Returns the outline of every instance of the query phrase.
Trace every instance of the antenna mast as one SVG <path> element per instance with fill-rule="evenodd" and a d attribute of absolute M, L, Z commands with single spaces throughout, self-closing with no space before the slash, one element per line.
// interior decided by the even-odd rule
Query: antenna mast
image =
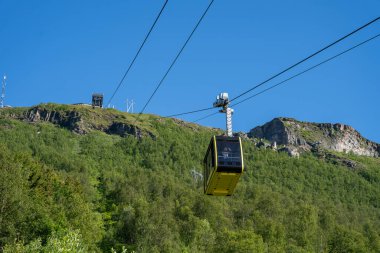
<path fill-rule="evenodd" d="M 216 101 L 213 104 L 214 107 L 222 107 L 222 109 L 218 112 L 225 113 L 226 115 L 226 126 L 227 136 L 231 137 L 233 136 L 232 129 L 232 115 L 234 111 L 233 109 L 228 107 L 229 103 L 228 93 L 221 93 L 216 97 Z"/>
<path fill-rule="evenodd" d="M 135 103 L 133 99 L 130 101 L 129 100 L 129 99 L 126 100 L 127 106 L 127 113 L 131 113 L 129 112 L 133 113 L 134 109 L 134 107 Z"/>
<path fill-rule="evenodd" d="M 6 80 L 6 76 L 4 73 L 2 83 L 2 91 L 0 99 L 0 108 L 4 108 L 4 100 L 5 96 Z"/>

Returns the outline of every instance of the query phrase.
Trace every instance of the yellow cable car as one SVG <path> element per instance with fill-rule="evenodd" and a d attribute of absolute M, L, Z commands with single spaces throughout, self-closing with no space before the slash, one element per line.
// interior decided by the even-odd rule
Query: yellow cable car
<path fill-rule="evenodd" d="M 242 146 L 240 137 L 216 136 L 212 136 L 209 146 L 204 159 L 204 193 L 210 195 L 225 196 L 229 196 L 233 193 L 237 183 L 244 169 L 243 154 Z"/>

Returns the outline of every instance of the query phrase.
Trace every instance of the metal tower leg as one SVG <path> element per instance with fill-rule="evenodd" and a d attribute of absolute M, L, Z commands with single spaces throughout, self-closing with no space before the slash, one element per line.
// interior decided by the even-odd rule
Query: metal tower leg
<path fill-rule="evenodd" d="M 227 107 L 226 110 L 226 124 L 227 132 L 227 136 L 231 137 L 233 136 L 232 131 L 232 109 Z"/>

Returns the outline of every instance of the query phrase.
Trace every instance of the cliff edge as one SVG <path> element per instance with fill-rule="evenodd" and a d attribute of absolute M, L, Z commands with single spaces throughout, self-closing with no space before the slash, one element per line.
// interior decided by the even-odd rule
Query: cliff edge
<path fill-rule="evenodd" d="M 273 119 L 273 120 L 261 126 L 256 127 L 249 131 L 248 137 L 255 138 L 266 139 L 272 143 L 276 142 L 277 145 L 282 145 L 299 149 L 305 151 L 309 151 L 315 148 L 321 148 L 341 152 L 349 153 L 351 152 L 357 155 L 376 157 L 380 157 L 380 144 L 371 141 L 365 138 L 357 131 L 352 127 L 344 124 L 318 123 L 303 122 L 290 118 L 280 118 L 282 117 Z"/>

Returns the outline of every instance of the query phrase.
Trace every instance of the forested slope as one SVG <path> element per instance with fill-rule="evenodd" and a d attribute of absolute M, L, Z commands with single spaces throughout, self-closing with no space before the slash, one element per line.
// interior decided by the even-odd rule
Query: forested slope
<path fill-rule="evenodd" d="M 270 150 L 256 148 L 253 142 L 247 138 L 243 143 L 246 169 L 232 197 L 213 197 L 203 195 L 203 182 L 191 175 L 192 169 L 201 172 L 203 156 L 211 135 L 219 134 L 218 130 L 206 128 L 172 119 L 159 119 L 154 116 L 144 115 L 134 131 L 127 123 L 135 119 L 134 115 L 108 110 L 55 105 L 44 105 L 44 110 L 67 115 L 76 114 L 80 126 L 86 126 L 85 131 L 52 121 L 35 120 L 29 121 L 21 115 L 29 115 L 30 108 L 5 109 L 0 115 L 0 251 L 11 252 L 54 252 L 59 248 L 74 252 L 111 252 L 112 248 L 117 251 L 134 252 L 376 252 L 380 252 L 380 159 L 335 153 L 334 156 L 355 161 L 358 166 L 350 168 L 334 163 L 312 153 L 306 153 L 297 158 Z M 110 126 L 115 125 L 115 119 L 121 120 L 113 132 Z M 120 126 L 127 132 L 121 133 Z"/>

